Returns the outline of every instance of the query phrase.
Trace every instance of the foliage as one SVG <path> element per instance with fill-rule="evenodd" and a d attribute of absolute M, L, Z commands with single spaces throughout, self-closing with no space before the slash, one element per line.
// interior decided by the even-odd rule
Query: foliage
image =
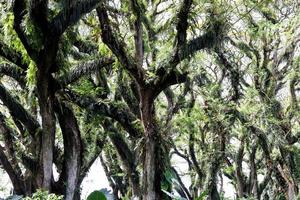
<path fill-rule="evenodd" d="M 104 194 L 101 192 L 99 191 L 95 191 L 90 194 L 89 195 L 87 198 L 87 200 L 106 200 L 106 198 Z"/>
<path fill-rule="evenodd" d="M 295 199 L 299 196 L 300 178 L 300 149 L 299 80 L 300 4 L 296 1 L 247 0 L 241 1 L 219 0 L 151 0 L 100 1 L 96 0 L 66 1 L 53 0 L 7 1 L 0 0 L 0 164 L 10 178 L 16 194 L 33 196 L 24 199 L 62 199 L 62 197 L 39 190 L 46 187 L 51 193 L 64 194 L 66 199 L 79 199 L 82 181 L 95 161 L 99 157 L 115 199 L 150 199 L 149 194 L 156 195 L 155 199 L 246 199 Z M 95 191 L 87 199 L 106 199 L 103 193 Z M 52 165 L 57 169 L 60 179 L 53 181 Z M 227 197 L 229 189 L 235 196 Z"/>
<path fill-rule="evenodd" d="M 26 197 L 22 199 L 27 200 L 62 200 L 63 198 L 63 196 L 58 196 L 54 194 L 50 194 L 46 191 L 39 190 L 30 197 Z"/>

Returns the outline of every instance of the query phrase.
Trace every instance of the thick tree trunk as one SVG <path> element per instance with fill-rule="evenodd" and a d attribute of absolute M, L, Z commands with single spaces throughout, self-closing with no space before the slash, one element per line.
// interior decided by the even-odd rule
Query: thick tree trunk
<path fill-rule="evenodd" d="M 53 109 L 53 101 L 52 97 L 50 97 L 48 93 L 49 89 L 48 81 L 44 79 L 46 77 L 38 75 L 38 82 L 37 86 L 40 108 L 40 112 L 42 120 L 42 130 L 41 143 L 40 166 L 39 172 L 43 173 L 40 174 L 37 181 L 39 186 L 46 190 L 51 191 L 52 168 L 53 166 L 53 152 L 55 136 L 55 128 L 56 130 L 55 121 L 55 117 Z"/>
<path fill-rule="evenodd" d="M 140 90 L 141 111 L 142 121 L 143 122 L 145 138 L 144 151 L 145 155 L 143 166 L 143 200 L 159 200 L 163 199 L 163 194 L 161 188 L 161 183 L 163 172 L 163 160 L 161 157 L 160 135 L 159 134 L 157 124 L 155 123 L 154 102 L 152 90 Z"/>
<path fill-rule="evenodd" d="M 78 186 L 78 182 L 80 173 L 81 163 L 81 159 L 82 145 L 80 131 L 77 122 L 76 118 L 73 113 L 72 109 L 63 103 L 59 103 L 57 109 L 58 117 L 62 132 L 63 136 L 64 144 L 64 162 L 63 171 L 61 175 L 65 180 L 63 184 L 65 185 L 64 194 L 65 200 L 73 200 L 76 194 L 76 191 L 79 190 Z"/>
<path fill-rule="evenodd" d="M 206 185 L 206 190 L 208 194 L 206 200 L 219 200 L 220 196 L 217 187 L 217 175 L 220 169 L 220 167 L 225 156 L 226 140 L 226 132 L 221 128 L 223 128 L 221 124 L 219 124 L 219 129 L 216 131 L 219 131 L 218 136 L 214 141 L 215 149 L 214 157 L 212 159 L 211 165 L 208 172 L 208 177 Z"/>
<path fill-rule="evenodd" d="M 58 40 L 57 36 L 49 34 L 45 36 L 45 40 L 44 49 L 39 52 L 39 56 L 36 61 L 37 69 L 36 75 L 37 83 L 36 81 L 38 101 L 39 100 L 40 113 L 42 121 L 41 151 L 39 157 L 39 165 L 40 169 L 38 171 L 43 173 L 39 175 L 37 182 L 38 181 L 39 188 L 40 187 L 51 192 L 51 183 L 53 176 L 53 157 L 56 127 L 56 120 L 54 110 L 54 98 L 53 82 L 51 82 L 51 73 L 58 69 L 54 69 L 56 65 L 55 62 L 58 49 Z"/>
<path fill-rule="evenodd" d="M 162 199 L 161 184 L 162 176 L 162 172 L 159 166 L 162 161 L 159 157 L 159 145 L 156 140 L 155 136 L 146 137 L 145 149 L 145 154 L 143 178 L 144 189 L 143 198 L 145 200 L 157 200 Z"/>

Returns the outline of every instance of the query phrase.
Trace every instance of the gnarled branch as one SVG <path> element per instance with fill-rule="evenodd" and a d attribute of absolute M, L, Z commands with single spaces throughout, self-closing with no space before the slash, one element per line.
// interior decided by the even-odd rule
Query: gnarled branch
<path fill-rule="evenodd" d="M 21 122 L 22 122 L 29 132 L 32 137 L 34 137 L 39 127 L 40 127 L 39 124 L 26 110 L 15 98 L 11 96 L 4 86 L 1 83 L 0 86 L 0 98 L 3 103 L 8 109 L 13 117 L 17 119 Z"/>
<path fill-rule="evenodd" d="M 68 85 L 76 81 L 82 77 L 90 74 L 113 63 L 114 62 L 113 59 L 107 58 L 102 58 L 104 59 L 100 59 L 93 61 L 80 63 L 75 69 L 65 75 L 60 77 L 59 80 L 59 81 L 62 86 L 63 89 L 64 87 L 64 86 Z"/>
<path fill-rule="evenodd" d="M 83 15 L 90 12 L 101 2 L 103 1 L 99 0 L 81 0 L 79 1 L 69 0 L 65 3 L 64 7 L 60 13 L 58 13 L 51 23 L 51 27 L 55 28 L 54 29 L 54 33 L 55 33 L 59 35 L 63 34 L 68 27 L 74 24 L 79 21 L 79 20 L 82 16 Z"/>

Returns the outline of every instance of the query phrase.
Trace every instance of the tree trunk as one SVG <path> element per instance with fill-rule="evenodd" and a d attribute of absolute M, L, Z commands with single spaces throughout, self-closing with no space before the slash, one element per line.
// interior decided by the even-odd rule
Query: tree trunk
<path fill-rule="evenodd" d="M 248 186 L 249 186 L 249 191 L 248 191 L 250 195 L 254 197 L 254 198 L 259 200 L 260 198 L 259 192 L 258 189 L 257 171 L 256 163 L 255 161 L 255 157 L 257 149 L 257 145 L 255 144 L 253 144 L 249 158 L 250 162 L 250 178 Z"/>
<path fill-rule="evenodd" d="M 220 167 L 225 156 L 226 140 L 226 132 L 221 128 L 223 128 L 221 124 L 217 125 L 219 127 L 217 131 L 219 132 L 217 138 L 214 139 L 217 141 L 214 141 L 215 149 L 214 157 L 212 159 L 211 165 L 209 169 L 207 182 L 206 186 L 206 190 L 208 194 L 206 200 L 219 200 L 220 196 L 217 187 L 217 175 L 220 169 Z"/>
<path fill-rule="evenodd" d="M 52 168 L 53 166 L 53 151 L 54 145 L 56 124 L 55 121 L 55 117 L 53 109 L 53 100 L 48 93 L 49 89 L 48 80 L 44 80 L 45 76 L 38 75 L 38 82 L 37 86 L 40 108 L 40 112 L 42 120 L 42 128 L 41 145 L 40 164 L 40 168 L 39 172 L 41 173 L 38 178 L 38 183 L 39 187 L 41 187 L 46 190 L 51 191 Z"/>
<path fill-rule="evenodd" d="M 41 151 L 39 157 L 39 172 L 41 173 L 38 178 L 38 185 L 42 188 L 51 192 L 51 182 L 53 178 L 53 157 L 56 127 L 56 120 L 54 110 L 54 95 L 53 84 L 51 74 L 58 69 L 54 69 L 55 65 L 56 57 L 58 49 L 58 40 L 57 36 L 49 34 L 45 36 L 45 40 L 44 49 L 39 52 L 39 56 L 36 62 L 37 67 L 36 78 L 37 93 L 42 121 Z"/>
<path fill-rule="evenodd" d="M 152 90 L 149 89 L 145 90 L 140 89 L 140 101 L 142 121 L 143 122 L 145 138 L 144 151 L 145 154 L 143 166 L 143 200 L 159 200 L 163 199 L 163 194 L 161 188 L 161 183 L 163 171 L 163 161 L 161 155 L 162 153 L 160 143 L 160 136 L 158 130 L 157 124 L 155 123 L 154 102 Z"/>
<path fill-rule="evenodd" d="M 73 113 L 72 109 L 63 103 L 59 103 L 56 109 L 58 114 L 59 123 L 62 131 L 64 144 L 64 162 L 63 171 L 61 175 L 65 180 L 63 184 L 65 185 L 64 194 L 65 200 L 73 200 L 75 196 L 76 192 L 79 188 L 77 188 L 80 173 L 81 161 L 82 144 L 80 132 L 77 122 L 76 118 Z"/>
<path fill-rule="evenodd" d="M 236 177 L 236 183 L 237 197 L 239 198 L 243 198 L 245 195 L 245 181 L 242 168 L 242 164 L 244 155 L 245 137 L 246 135 L 244 134 L 241 139 L 241 143 L 239 148 L 235 159 L 236 165 L 235 175 Z"/>

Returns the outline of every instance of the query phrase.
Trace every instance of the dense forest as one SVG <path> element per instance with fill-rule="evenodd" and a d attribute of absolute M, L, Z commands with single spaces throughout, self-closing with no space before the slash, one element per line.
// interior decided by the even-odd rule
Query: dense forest
<path fill-rule="evenodd" d="M 68 200 L 80 200 L 82 182 L 96 159 L 100 159 L 115 199 L 170 200 L 221 200 L 231 187 L 232 199 L 291 200 L 299 199 L 300 175 L 300 114 L 298 99 L 300 88 L 300 3 L 296 0 L 0 0 L 0 167 L 8 175 L 13 187 L 13 194 L 28 197 L 39 191 L 47 191 Z M 176 163 L 180 158 L 189 167 L 185 170 L 176 167 Z M 54 168 L 59 175 L 54 179 Z"/>

